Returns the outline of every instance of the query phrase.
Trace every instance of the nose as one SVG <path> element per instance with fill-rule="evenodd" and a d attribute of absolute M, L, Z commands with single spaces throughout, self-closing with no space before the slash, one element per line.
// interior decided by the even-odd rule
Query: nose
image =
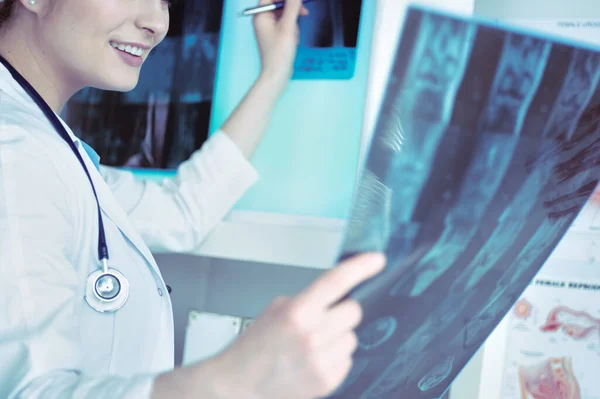
<path fill-rule="evenodd" d="M 140 8 L 136 22 L 137 27 L 145 31 L 154 38 L 155 42 L 160 41 L 166 35 L 168 28 L 169 16 L 169 12 L 164 0 L 142 0 L 140 3 Z"/>

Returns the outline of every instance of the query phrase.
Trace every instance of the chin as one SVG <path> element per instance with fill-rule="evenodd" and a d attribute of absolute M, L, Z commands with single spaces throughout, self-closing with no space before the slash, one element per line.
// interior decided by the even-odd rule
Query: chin
<path fill-rule="evenodd" d="M 109 91 L 126 92 L 133 90 L 137 86 L 139 79 L 139 74 L 137 73 L 133 74 L 120 74 L 117 76 L 105 76 L 100 80 L 99 84 L 95 85 L 96 88 Z"/>
<path fill-rule="evenodd" d="M 112 88 L 112 91 L 123 92 L 128 92 L 134 90 L 137 85 L 138 81 L 136 79 L 136 81 L 132 83 L 119 85 Z"/>
<path fill-rule="evenodd" d="M 123 92 L 127 92 L 132 90 L 136 87 L 138 83 L 138 79 L 134 79 L 136 80 L 123 81 L 119 82 L 114 82 L 108 90 L 112 91 Z"/>

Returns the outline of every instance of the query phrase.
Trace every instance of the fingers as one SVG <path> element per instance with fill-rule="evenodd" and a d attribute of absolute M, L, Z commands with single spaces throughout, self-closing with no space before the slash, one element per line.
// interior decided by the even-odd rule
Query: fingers
<path fill-rule="evenodd" d="M 342 384 L 348 376 L 351 371 L 353 364 L 352 358 L 350 358 L 339 363 L 335 368 L 334 375 L 333 377 L 335 382 L 334 386 L 335 388 L 328 392 L 329 395 L 333 394 Z"/>
<path fill-rule="evenodd" d="M 299 15 L 301 14 L 301 10 L 304 8 L 302 0 L 285 0 L 284 8 L 282 18 L 281 20 L 283 24 L 289 27 L 295 27 L 297 23 Z"/>
<path fill-rule="evenodd" d="M 287 303 L 291 300 L 291 298 L 287 296 L 279 296 L 275 298 L 274 298 L 271 303 L 270 302 L 269 308 L 273 309 L 277 309 L 281 307 Z"/>
<path fill-rule="evenodd" d="M 352 356 L 356 349 L 358 344 L 358 339 L 354 333 L 348 333 L 343 336 L 338 338 L 331 346 L 321 352 L 321 356 L 316 359 L 316 369 L 320 371 L 321 376 L 323 376 L 320 380 L 322 384 L 320 392 L 324 396 L 330 394 L 337 389 L 347 376 L 351 369 L 352 365 Z"/>
<path fill-rule="evenodd" d="M 365 253 L 345 260 L 335 267 L 324 274 L 296 297 L 295 301 L 301 306 L 321 308 L 330 306 L 341 299 L 354 288 L 361 283 L 370 278 L 382 270 L 385 264 L 385 257 L 379 253 Z"/>
<path fill-rule="evenodd" d="M 342 336 L 354 330 L 360 323 L 363 317 L 362 309 L 360 304 L 353 300 L 346 300 L 336 306 L 327 313 L 319 328 L 319 332 L 315 340 L 319 345 L 327 345 L 338 340 L 340 336 Z"/>
<path fill-rule="evenodd" d="M 331 345 L 328 350 L 323 351 L 324 358 L 322 358 L 323 363 L 329 366 L 334 366 L 351 359 L 358 346 L 358 338 L 354 332 L 348 332 L 331 343 Z"/>
<path fill-rule="evenodd" d="M 309 10 L 303 5 L 302 0 L 287 0 L 283 8 L 272 11 L 276 16 L 278 21 L 284 21 L 284 24 L 295 26 L 298 18 L 298 16 L 309 16 Z M 258 4 L 259 6 L 271 4 L 275 1 L 273 0 L 259 0 Z M 299 9 L 295 8 L 295 6 L 287 3 L 294 3 L 299 2 Z M 284 18 L 282 18 L 287 12 L 288 16 Z M 257 14 L 255 17 L 263 15 L 261 14 Z"/>

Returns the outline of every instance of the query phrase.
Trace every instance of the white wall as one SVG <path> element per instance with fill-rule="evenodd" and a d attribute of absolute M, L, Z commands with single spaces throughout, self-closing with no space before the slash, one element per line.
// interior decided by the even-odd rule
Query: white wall
<path fill-rule="evenodd" d="M 556 0 L 552 1 L 542 0 L 475 0 L 474 15 L 487 18 L 547 33 L 554 36 L 572 39 L 600 46 L 600 2 L 596 0 Z"/>
<path fill-rule="evenodd" d="M 577 18 L 586 19 L 598 19 L 600 16 L 600 10 L 598 0 L 495 0 L 474 0 L 474 13 L 479 16 L 492 18 L 507 19 L 573 19 Z"/>

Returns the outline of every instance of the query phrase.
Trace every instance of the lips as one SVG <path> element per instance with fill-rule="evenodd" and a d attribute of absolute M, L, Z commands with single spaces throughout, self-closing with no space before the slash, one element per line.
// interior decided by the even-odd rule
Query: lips
<path fill-rule="evenodd" d="M 139 47 L 111 42 L 111 46 L 118 55 L 121 60 L 128 66 L 136 68 L 140 68 L 144 61 L 144 57 L 142 57 L 144 50 Z M 142 55 L 136 55 L 140 53 Z"/>
<path fill-rule="evenodd" d="M 112 47 L 120 51 L 130 54 L 134 56 L 141 57 L 145 53 L 145 49 L 141 46 L 139 46 L 111 41 L 110 44 Z"/>

